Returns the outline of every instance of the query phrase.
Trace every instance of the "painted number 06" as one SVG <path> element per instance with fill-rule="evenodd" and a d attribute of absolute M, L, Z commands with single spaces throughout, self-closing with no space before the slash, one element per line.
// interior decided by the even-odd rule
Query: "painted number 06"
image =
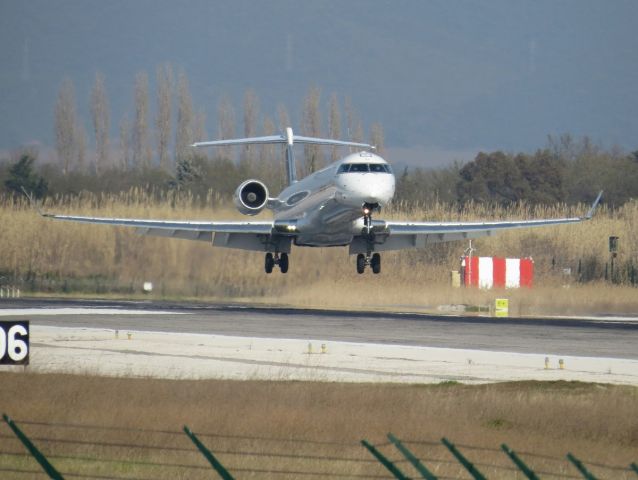
<path fill-rule="evenodd" d="M 7 352 L 10 359 L 15 362 L 20 362 L 27 356 L 28 352 L 26 343 L 22 340 L 16 338 L 16 335 L 24 336 L 27 335 L 27 331 L 25 327 L 21 325 L 13 325 L 8 331 L 5 336 L 4 330 L 0 329 L 0 358 L 4 357 Z"/>

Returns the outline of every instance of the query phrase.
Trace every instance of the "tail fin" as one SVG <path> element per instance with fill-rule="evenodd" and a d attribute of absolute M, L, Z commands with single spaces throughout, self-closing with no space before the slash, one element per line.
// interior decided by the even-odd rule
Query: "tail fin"
<path fill-rule="evenodd" d="M 295 143 L 306 144 L 356 147 L 363 148 L 374 149 L 375 147 L 369 144 L 363 143 L 343 141 L 339 140 L 300 136 L 294 134 L 292 128 L 287 127 L 285 135 L 279 135 L 222 140 L 194 143 L 192 147 L 224 146 L 258 144 L 286 144 L 286 164 L 288 183 L 289 185 L 297 181 L 293 147 Z"/>

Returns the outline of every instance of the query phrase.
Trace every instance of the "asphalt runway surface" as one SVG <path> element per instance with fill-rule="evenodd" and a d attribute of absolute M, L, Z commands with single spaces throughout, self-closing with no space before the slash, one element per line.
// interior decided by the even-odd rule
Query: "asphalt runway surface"
<path fill-rule="evenodd" d="M 452 316 L 403 313 L 317 310 L 307 309 L 252 307 L 228 305 L 150 301 L 71 300 L 63 299 L 2 299 L 0 309 L 51 308 L 111 308 L 131 311 L 135 310 L 137 314 L 43 314 L 15 317 L 30 320 L 32 325 L 110 329 L 117 330 L 196 333 L 254 337 L 319 340 L 472 349 L 509 352 L 638 359 L 638 320 L 624 320 L 577 318 L 494 318 L 470 316 Z M 152 314 L 153 311 L 170 312 L 162 315 Z M 12 316 L 2 316 L 0 320 L 10 320 Z"/>

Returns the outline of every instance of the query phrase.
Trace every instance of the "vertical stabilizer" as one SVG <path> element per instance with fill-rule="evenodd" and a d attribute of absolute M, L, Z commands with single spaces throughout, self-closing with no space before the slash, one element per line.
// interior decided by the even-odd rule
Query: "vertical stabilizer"
<path fill-rule="evenodd" d="M 296 172 L 296 167 L 293 148 L 294 146 L 294 136 L 292 128 L 288 127 L 286 129 L 286 168 L 288 185 L 291 185 L 297 181 Z"/>

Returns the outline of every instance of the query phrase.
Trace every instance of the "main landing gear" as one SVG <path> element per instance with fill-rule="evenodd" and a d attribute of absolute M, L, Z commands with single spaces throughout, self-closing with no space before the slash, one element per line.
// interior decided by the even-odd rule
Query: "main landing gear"
<path fill-rule="evenodd" d="M 381 270 L 381 258 L 379 253 L 375 253 L 371 255 L 371 251 L 366 254 L 358 254 L 356 264 L 357 273 L 362 274 L 364 273 L 366 266 L 371 266 L 372 270 L 374 274 L 379 274 Z"/>
<path fill-rule="evenodd" d="M 279 254 L 278 252 L 274 253 L 268 252 L 265 256 L 265 272 L 268 274 L 272 273 L 274 265 L 278 265 L 282 274 L 286 274 L 288 270 L 289 264 L 289 258 L 287 253 L 283 253 Z"/>
<path fill-rule="evenodd" d="M 373 273 L 376 274 L 380 273 L 381 269 L 381 258 L 379 253 L 371 253 L 374 245 L 374 233 L 372 229 L 372 212 L 379 209 L 379 204 L 366 204 L 363 205 L 364 221 L 364 228 L 362 233 L 367 237 L 368 246 L 368 250 L 365 255 L 361 253 L 357 255 L 356 268 L 358 274 L 363 274 L 365 270 L 366 266 L 371 266 Z"/>

